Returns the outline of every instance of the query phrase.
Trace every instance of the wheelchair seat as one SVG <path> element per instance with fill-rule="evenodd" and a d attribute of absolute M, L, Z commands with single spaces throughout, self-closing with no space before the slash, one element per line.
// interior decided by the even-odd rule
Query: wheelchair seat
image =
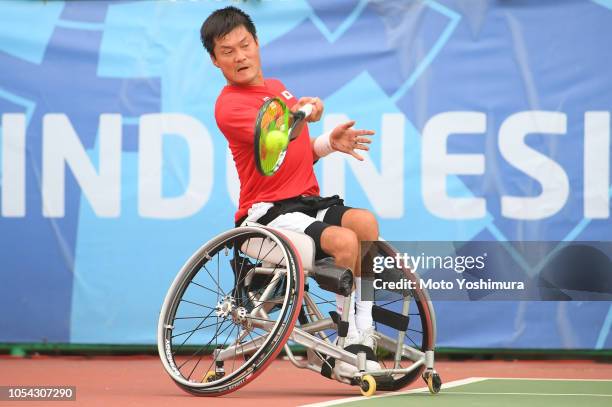
<path fill-rule="evenodd" d="M 305 277 L 312 277 L 319 285 L 322 289 L 345 296 L 349 296 L 352 290 L 353 284 L 353 275 L 351 270 L 341 267 L 335 265 L 332 257 L 315 260 L 316 250 L 314 241 L 311 237 L 303 233 L 282 229 L 265 226 L 267 228 L 284 235 L 294 246 L 300 256 Z M 258 244 L 243 244 L 241 250 L 249 256 L 256 256 L 256 248 L 263 244 L 263 251 L 266 255 L 266 262 L 274 264 L 284 265 L 284 257 L 280 248 L 271 241 L 265 242 L 263 238 L 259 238 Z M 244 226 L 263 226 L 254 222 L 246 222 Z M 267 253 L 268 249 L 271 253 Z"/>

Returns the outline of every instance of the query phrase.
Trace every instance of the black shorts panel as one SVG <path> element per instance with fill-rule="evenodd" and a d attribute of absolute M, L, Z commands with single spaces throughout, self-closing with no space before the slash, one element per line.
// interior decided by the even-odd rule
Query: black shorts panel
<path fill-rule="evenodd" d="M 323 219 L 323 222 L 328 224 L 337 226 L 341 226 L 342 218 L 345 212 L 352 208 L 347 206 L 341 205 L 334 205 L 328 208 Z"/>
<path fill-rule="evenodd" d="M 331 256 L 322 250 L 321 243 L 321 236 L 324 230 L 328 227 L 333 226 L 320 221 L 313 221 L 304 231 L 305 234 L 311 237 L 314 241 L 316 250 L 315 255 L 315 259 L 318 260 L 327 257 Z"/>

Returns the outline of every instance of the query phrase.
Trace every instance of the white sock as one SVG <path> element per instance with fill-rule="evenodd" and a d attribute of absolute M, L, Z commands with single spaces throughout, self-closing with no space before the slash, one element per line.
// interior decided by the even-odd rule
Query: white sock
<path fill-rule="evenodd" d="M 362 300 L 361 295 L 361 277 L 355 277 L 356 290 L 356 314 L 355 318 L 357 329 L 360 331 L 362 331 L 372 327 L 373 323 L 372 313 L 373 301 L 366 301 Z"/>
<path fill-rule="evenodd" d="M 348 321 L 349 325 L 348 332 L 348 336 L 357 336 L 358 334 L 355 316 L 355 295 L 354 291 L 351 295 L 351 299 L 349 311 Z M 340 317 L 342 317 L 344 305 L 345 297 L 338 294 L 336 294 L 336 301 L 337 311 Z"/>

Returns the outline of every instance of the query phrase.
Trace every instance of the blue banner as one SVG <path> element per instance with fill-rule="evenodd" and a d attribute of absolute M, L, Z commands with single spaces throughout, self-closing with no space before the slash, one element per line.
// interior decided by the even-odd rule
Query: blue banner
<path fill-rule="evenodd" d="M 320 96 L 326 105 L 323 120 L 310 126 L 311 135 L 322 133 L 349 117 L 360 127 L 377 131 L 364 163 L 336 153 L 320 161 L 315 167 L 323 195 L 340 193 L 350 206 L 368 208 L 377 215 L 384 239 L 403 241 L 610 241 L 610 111 L 612 107 L 612 0 L 519 1 L 415 0 L 282 0 L 238 2 L 256 23 L 265 77 L 279 78 L 295 96 Z M 157 318 L 167 288 L 185 260 L 207 240 L 232 226 L 240 186 L 227 145 L 214 120 L 214 103 L 225 81 L 200 44 L 199 29 L 206 16 L 227 3 L 216 1 L 3 1 L 0 7 L 0 255 L 0 342 L 154 344 Z M 610 302 L 505 302 L 436 303 L 440 347 L 612 349 L 612 307 Z"/>

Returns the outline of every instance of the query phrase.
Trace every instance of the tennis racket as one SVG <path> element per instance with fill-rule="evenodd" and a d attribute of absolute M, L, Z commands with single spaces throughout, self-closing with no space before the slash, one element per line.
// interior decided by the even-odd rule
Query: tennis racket
<path fill-rule="evenodd" d="M 265 176 L 270 176 L 277 172 L 284 160 L 290 141 L 299 136 L 305 122 L 305 118 L 311 113 L 313 108 L 312 104 L 307 104 L 295 113 L 291 111 L 283 101 L 278 98 L 271 98 L 266 101 L 259 110 L 255 125 L 254 153 L 256 166 L 259 172 Z"/>

